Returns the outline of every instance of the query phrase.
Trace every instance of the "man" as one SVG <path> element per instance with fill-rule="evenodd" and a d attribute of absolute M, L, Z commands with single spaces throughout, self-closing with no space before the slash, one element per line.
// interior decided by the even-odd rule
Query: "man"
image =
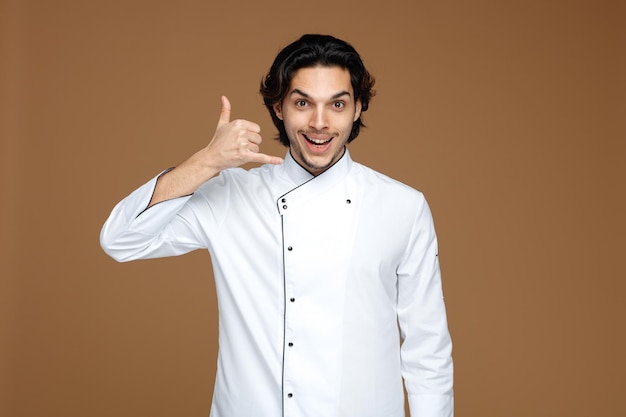
<path fill-rule="evenodd" d="M 447 327 L 437 255 L 437 242 L 429 208 L 419 192 L 353 161 L 345 145 L 359 134 L 362 113 L 368 109 L 374 81 L 351 45 L 330 36 L 306 35 L 280 51 L 260 88 L 264 101 L 288 151 L 284 160 L 258 152 L 261 141 L 259 125 L 245 120 L 230 121 L 231 104 L 225 97 L 214 137 L 209 144 L 177 167 L 157 176 L 118 204 L 102 229 L 101 242 L 105 251 L 119 261 L 177 255 L 206 247 L 212 256 L 219 308 L 219 352 L 217 373 L 211 411 L 211 417 L 333 417 L 404 417 L 403 377 L 413 417 L 447 417 L 453 415 L 451 343 Z M 247 171 L 237 167 L 248 161 L 265 164 Z"/>

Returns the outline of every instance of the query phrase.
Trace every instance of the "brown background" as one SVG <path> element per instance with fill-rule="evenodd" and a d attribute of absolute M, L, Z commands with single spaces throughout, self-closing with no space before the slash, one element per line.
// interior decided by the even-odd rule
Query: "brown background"
<path fill-rule="evenodd" d="M 444 286 L 455 348 L 457 416 L 626 416 L 625 338 L 624 197 L 625 172 L 626 16 L 622 1 L 333 1 L 299 2 L 231 1 L 3 1 L 1 8 L 1 173 L 0 406 L 1 416 L 208 416 L 216 356 L 216 306 L 208 255 L 198 252 L 179 258 L 116 264 L 99 249 L 98 232 L 114 203 L 161 169 L 177 163 L 207 142 L 218 118 L 220 94 L 230 96 L 235 116 L 260 122 L 266 137 L 264 151 L 282 156 L 285 151 L 271 139 L 274 131 L 257 93 L 258 82 L 278 50 L 304 32 L 331 33 L 354 43 L 377 78 L 378 94 L 364 120 L 369 126 L 351 148 L 355 159 L 424 191 L 432 207 L 440 239 Z"/>

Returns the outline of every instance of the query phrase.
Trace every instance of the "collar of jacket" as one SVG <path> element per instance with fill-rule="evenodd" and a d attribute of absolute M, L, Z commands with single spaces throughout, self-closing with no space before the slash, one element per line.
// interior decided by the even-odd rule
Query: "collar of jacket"
<path fill-rule="evenodd" d="M 286 176 L 290 179 L 293 184 L 293 188 L 280 196 L 276 201 L 278 210 L 281 215 L 286 213 L 291 208 L 295 208 L 301 205 L 325 192 L 344 179 L 352 167 L 353 163 L 347 147 L 344 155 L 333 165 L 328 169 L 316 177 L 311 174 L 293 159 L 291 153 L 287 152 L 284 162 L 281 166 Z"/>

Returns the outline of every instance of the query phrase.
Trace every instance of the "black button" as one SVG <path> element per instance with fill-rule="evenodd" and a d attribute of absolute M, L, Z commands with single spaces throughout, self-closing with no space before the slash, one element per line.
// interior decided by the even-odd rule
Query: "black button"
<path fill-rule="evenodd" d="M 289 398 L 292 398 L 293 396 L 292 392 L 291 394 L 290 392 L 288 395 Z"/>
<path fill-rule="evenodd" d="M 287 205 L 283 205 L 282 207 L 283 209 L 287 209 L 288 206 Z"/>
<path fill-rule="evenodd" d="M 286 202 L 286 198 L 282 198 L 281 201 L 281 202 L 285 203 Z"/>
<path fill-rule="evenodd" d="M 288 345 L 289 347 L 293 347 L 293 343 L 291 342 L 289 342 Z"/>
<path fill-rule="evenodd" d="M 291 303 L 292 302 L 295 302 L 295 298 L 290 298 Z"/>
<path fill-rule="evenodd" d="M 347 204 L 351 204 L 351 200 L 349 199 L 347 199 L 346 202 Z"/>
<path fill-rule="evenodd" d="M 293 247 L 292 249 L 292 246 L 290 246 L 286 249 L 288 249 L 288 251 L 292 251 Z"/>

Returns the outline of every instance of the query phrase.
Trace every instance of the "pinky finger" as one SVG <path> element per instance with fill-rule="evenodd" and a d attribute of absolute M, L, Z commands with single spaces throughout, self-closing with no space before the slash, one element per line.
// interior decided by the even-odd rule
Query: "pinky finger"
<path fill-rule="evenodd" d="M 265 164 L 270 164 L 277 165 L 282 163 L 283 159 L 279 157 L 267 155 L 262 153 L 255 153 L 250 161 Z"/>

